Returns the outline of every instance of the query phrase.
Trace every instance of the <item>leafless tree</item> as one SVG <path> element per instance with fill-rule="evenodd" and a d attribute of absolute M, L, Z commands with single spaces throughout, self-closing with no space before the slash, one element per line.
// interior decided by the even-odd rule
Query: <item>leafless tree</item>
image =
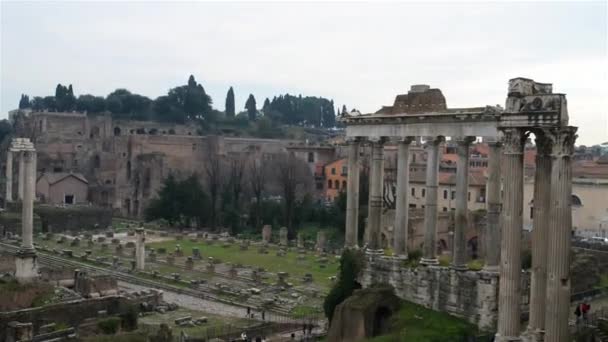
<path fill-rule="evenodd" d="M 266 185 L 266 177 L 267 169 L 264 164 L 262 160 L 261 156 L 257 155 L 249 160 L 248 167 L 248 179 L 249 185 L 253 194 L 255 198 L 255 227 L 259 228 L 261 224 L 260 219 L 260 207 L 262 196 L 264 192 Z"/>
<path fill-rule="evenodd" d="M 229 158 L 229 165 L 230 171 L 228 184 L 229 184 L 233 202 L 234 208 L 238 211 L 240 207 L 239 205 L 240 201 L 240 196 L 243 191 L 244 180 L 245 162 L 245 157 L 240 155 Z"/>
<path fill-rule="evenodd" d="M 211 227 L 214 231 L 217 226 L 218 198 L 223 182 L 223 173 L 224 169 L 223 164 L 223 157 L 213 149 L 209 149 L 207 152 L 207 161 L 205 165 L 206 185 L 209 192 L 211 208 Z"/>
<path fill-rule="evenodd" d="M 285 208 L 285 219 L 288 232 L 288 238 L 291 239 L 295 238 L 295 230 L 293 226 L 294 210 L 298 193 L 299 195 L 311 190 L 310 189 L 312 182 L 312 176 L 308 167 L 303 161 L 296 158 L 293 153 L 281 155 L 277 163 L 277 181 L 281 187 L 282 191 Z"/>

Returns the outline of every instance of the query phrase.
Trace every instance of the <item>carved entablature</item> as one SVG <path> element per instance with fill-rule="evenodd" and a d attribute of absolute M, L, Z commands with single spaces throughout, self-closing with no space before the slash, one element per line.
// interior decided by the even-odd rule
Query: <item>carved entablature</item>
<path fill-rule="evenodd" d="M 568 122 L 567 102 L 564 94 L 557 94 L 552 92 L 552 84 L 540 83 L 524 78 L 514 78 L 509 81 L 508 97 L 506 103 L 506 112 L 513 114 L 522 114 L 531 116 L 528 120 L 532 127 L 537 120 L 534 116 L 543 115 L 550 113 L 555 113 L 558 117 L 557 124 L 561 126 L 566 126 Z"/>

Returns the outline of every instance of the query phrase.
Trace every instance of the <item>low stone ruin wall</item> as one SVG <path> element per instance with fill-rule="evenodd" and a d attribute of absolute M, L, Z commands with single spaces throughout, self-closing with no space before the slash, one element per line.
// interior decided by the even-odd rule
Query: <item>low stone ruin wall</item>
<path fill-rule="evenodd" d="M 106 315 L 117 315 L 123 313 L 129 305 L 139 305 L 144 302 L 154 307 L 162 303 L 162 292 L 152 291 L 146 293 L 128 297 L 122 296 L 112 296 L 97 298 L 76 300 L 58 304 L 48 305 L 40 307 L 7 312 L 0 312 L 0 341 L 4 341 L 9 322 L 15 321 L 23 323 L 33 323 L 33 334 L 37 335 L 41 326 L 52 322 L 57 323 L 64 323 L 69 326 L 78 326 L 87 319 L 92 318 L 99 317 L 101 311 Z"/>
<path fill-rule="evenodd" d="M 457 271 L 448 267 L 434 266 L 407 267 L 403 265 L 403 261 L 389 257 L 368 257 L 365 267 L 359 278 L 364 288 L 377 283 L 388 283 L 394 287 L 396 295 L 405 300 L 439 311 L 445 312 L 464 319 L 476 325 L 483 330 L 494 330 L 496 326 L 498 307 L 498 295 L 499 279 L 498 274 L 479 271 Z"/>
<path fill-rule="evenodd" d="M 72 231 L 77 232 L 85 230 L 93 230 L 102 227 L 106 227 L 111 225 L 112 215 L 111 209 L 93 206 L 79 206 L 77 205 L 64 207 L 47 205 L 37 205 L 34 210 L 35 214 L 40 217 L 41 226 L 43 232 L 52 232 L 54 233 L 68 231 Z"/>

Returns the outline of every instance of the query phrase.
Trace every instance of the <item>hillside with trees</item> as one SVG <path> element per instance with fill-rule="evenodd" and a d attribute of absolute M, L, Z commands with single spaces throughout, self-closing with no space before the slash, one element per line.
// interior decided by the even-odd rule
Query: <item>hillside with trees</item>
<path fill-rule="evenodd" d="M 36 111 L 67 112 L 76 111 L 94 115 L 109 113 L 116 119 L 135 120 L 147 120 L 171 123 L 197 123 L 201 128 L 201 133 L 220 134 L 269 138 L 308 138 L 301 134 L 320 134 L 316 130 L 323 130 L 336 127 L 336 110 L 333 100 L 320 97 L 284 94 L 276 96 L 271 99 L 266 98 L 261 108 L 254 94 L 249 94 L 242 110 L 238 112 L 235 103 L 235 91 L 233 87 L 229 88 L 226 95 L 224 111 L 212 108 L 213 100 L 192 74 L 185 84 L 171 88 L 166 94 L 153 99 L 132 92 L 123 88 L 116 89 L 105 97 L 91 94 L 84 94 L 76 96 L 72 85 L 57 84 L 54 96 L 36 96 L 32 97 L 23 93 L 19 102 L 19 109 L 31 108 Z"/>

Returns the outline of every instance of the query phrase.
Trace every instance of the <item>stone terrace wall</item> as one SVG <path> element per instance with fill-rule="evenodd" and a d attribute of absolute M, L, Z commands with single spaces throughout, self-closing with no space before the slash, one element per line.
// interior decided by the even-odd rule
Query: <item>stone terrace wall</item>
<path fill-rule="evenodd" d="M 387 283 L 393 286 L 397 295 L 401 298 L 438 311 L 446 312 L 455 316 L 463 318 L 484 330 L 494 330 L 496 326 L 498 307 L 498 274 L 493 273 L 469 271 L 455 271 L 448 267 L 432 266 L 412 268 L 403 266 L 402 261 L 388 257 L 374 257 L 367 260 L 366 265 L 359 279 L 363 286 L 367 287 L 375 283 Z"/>

